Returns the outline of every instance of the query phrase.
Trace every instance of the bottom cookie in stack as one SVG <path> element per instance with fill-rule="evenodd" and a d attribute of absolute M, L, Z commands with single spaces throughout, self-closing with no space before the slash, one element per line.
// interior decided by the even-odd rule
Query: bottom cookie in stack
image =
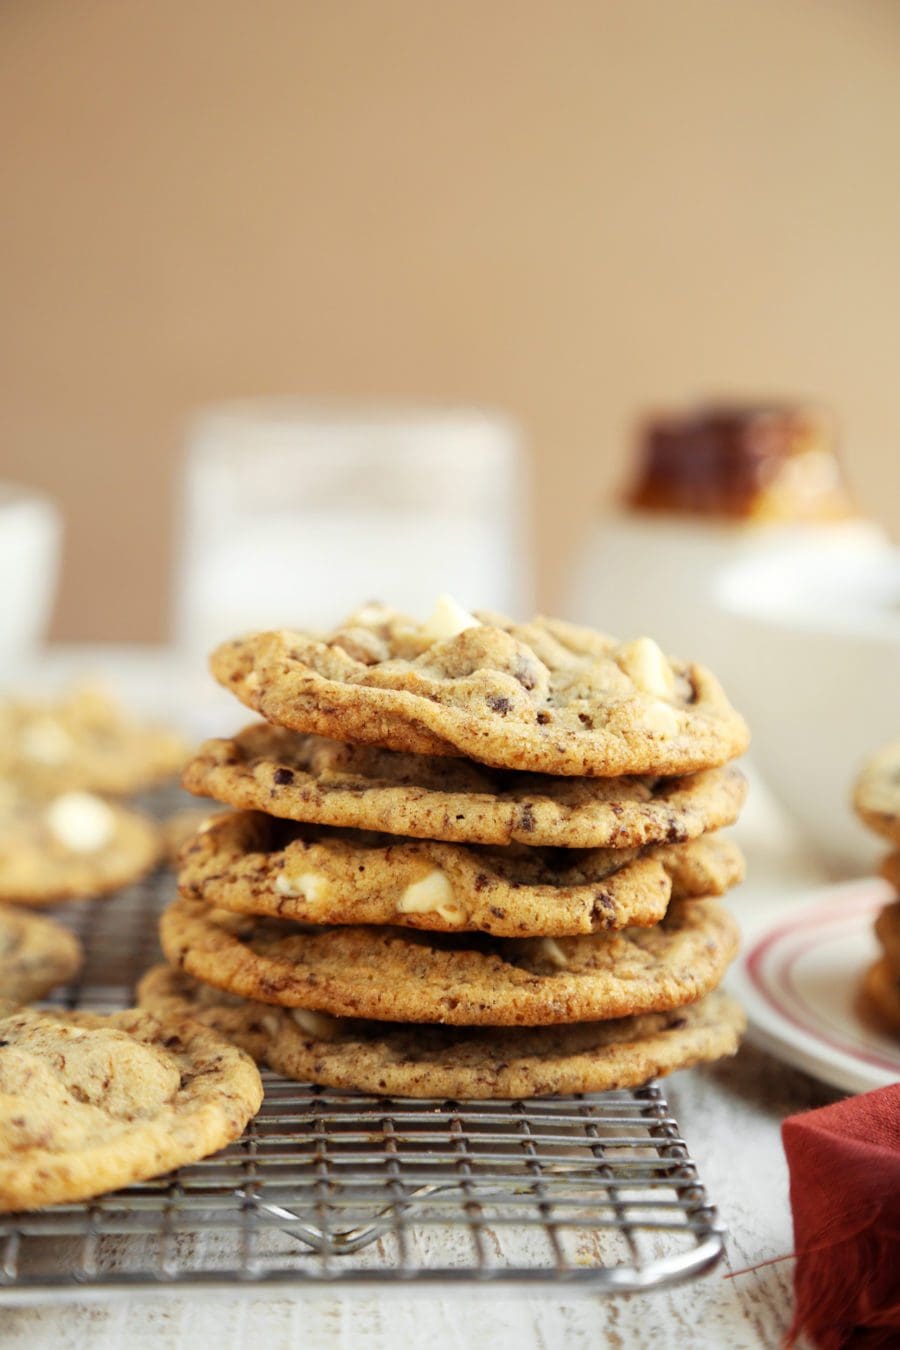
<path fill-rule="evenodd" d="M 287 1009 L 231 995 L 163 965 L 150 970 L 139 986 L 139 1004 L 161 1016 L 185 1015 L 215 1030 L 285 1077 L 334 1088 L 417 1098 L 504 1099 L 609 1090 L 637 1086 L 677 1069 L 735 1054 L 745 1025 L 744 1013 L 735 1001 L 720 991 L 683 1008 L 616 1019 L 531 1028 L 457 1027 L 336 1018 L 298 1008 Z"/>
<path fill-rule="evenodd" d="M 738 946 L 737 924 L 715 899 L 673 901 L 661 924 L 570 937 L 502 939 L 480 933 L 448 934 L 368 925 L 314 926 L 228 912 L 182 896 L 167 909 L 160 926 L 163 949 L 172 966 L 151 971 L 139 990 L 143 1007 L 183 1011 L 224 1032 L 260 1060 L 288 1076 L 326 1086 L 400 1095 L 502 1098 L 636 1086 L 659 1074 L 735 1052 L 744 1024 L 742 1011 L 727 996 L 714 992 Z"/>

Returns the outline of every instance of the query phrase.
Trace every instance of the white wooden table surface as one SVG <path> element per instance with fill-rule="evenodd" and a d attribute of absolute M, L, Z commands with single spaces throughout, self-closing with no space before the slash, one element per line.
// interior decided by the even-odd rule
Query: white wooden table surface
<path fill-rule="evenodd" d="M 734 1060 L 677 1074 L 666 1084 L 669 1100 L 710 1196 L 729 1232 L 727 1257 L 710 1275 L 670 1290 L 608 1298 L 542 1288 L 534 1292 L 454 1289 L 347 1294 L 297 1292 L 297 1297 L 256 1298 L 252 1293 L 135 1297 L 0 1309 L 0 1344 L 7 1350 L 48 1346 L 56 1350 L 138 1350 L 190 1346 L 227 1350 L 258 1345 L 266 1350 L 288 1347 L 386 1348 L 438 1345 L 443 1350 L 477 1347 L 636 1347 L 725 1347 L 736 1350 L 778 1347 L 791 1320 L 793 1260 L 787 1174 L 778 1127 L 785 1116 L 835 1100 L 840 1094 L 748 1044 Z M 754 879 L 732 902 L 746 930 L 755 928 L 788 901 L 792 886 L 821 878 L 816 866 L 798 855 L 790 832 L 761 793 L 741 832 Z M 158 691 L 155 661 L 131 661 L 131 669 Z M 129 662 L 93 655 L 86 664 L 128 670 Z"/>

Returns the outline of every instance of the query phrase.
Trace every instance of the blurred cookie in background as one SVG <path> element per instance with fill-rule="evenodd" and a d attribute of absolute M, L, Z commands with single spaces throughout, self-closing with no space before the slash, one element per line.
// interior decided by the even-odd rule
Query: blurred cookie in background
<path fill-rule="evenodd" d="M 21 795 L 9 781 L 0 779 L 0 903 L 40 906 L 110 893 L 137 880 L 157 865 L 161 848 L 160 831 L 155 822 L 142 814 L 83 791 L 69 791 L 45 800 Z"/>
<path fill-rule="evenodd" d="M 189 753 L 189 745 L 176 730 L 136 719 L 106 689 L 85 683 L 52 698 L 35 699 L 11 695 L 0 701 L 0 776 L 12 782 L 18 791 L 28 796 L 47 797 L 70 791 L 82 791 L 117 796 L 130 795 L 171 780 L 179 773 Z"/>
<path fill-rule="evenodd" d="M 79 969 L 83 958 L 81 945 L 75 935 L 54 921 L 13 906 L 0 905 L 0 998 L 19 1003 L 27 1003 L 42 998 L 57 986 L 69 982 Z"/>

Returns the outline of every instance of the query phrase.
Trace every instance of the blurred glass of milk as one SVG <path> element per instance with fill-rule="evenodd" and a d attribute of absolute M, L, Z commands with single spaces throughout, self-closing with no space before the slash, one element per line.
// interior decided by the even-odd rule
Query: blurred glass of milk
<path fill-rule="evenodd" d="M 63 523 L 58 509 L 48 498 L 20 485 L 2 481 L 0 485 L 0 615 L 0 682 L 21 678 L 38 653 L 48 625 L 56 592 Z"/>
<path fill-rule="evenodd" d="M 366 600 L 378 598 L 424 619 L 441 592 L 449 592 L 463 605 L 523 614 L 532 602 L 525 536 L 527 475 L 517 427 L 503 416 L 476 410 L 391 406 L 321 405 L 286 398 L 228 404 L 202 411 L 189 428 L 182 503 L 181 550 L 174 600 L 175 637 L 185 657 L 200 659 L 221 639 L 257 628 L 295 626 L 327 630 Z"/>
<path fill-rule="evenodd" d="M 569 585 L 567 616 L 625 638 L 651 633 L 673 654 L 710 664 L 737 695 L 763 653 L 749 649 L 747 633 L 717 604 L 716 591 L 723 574 L 738 561 L 762 555 L 780 556 L 787 571 L 798 558 L 849 559 L 888 548 L 886 533 L 857 514 L 843 477 L 830 418 L 820 408 L 784 403 L 715 403 L 647 420 L 640 438 L 633 482 L 622 507 L 597 521 L 585 543 Z"/>

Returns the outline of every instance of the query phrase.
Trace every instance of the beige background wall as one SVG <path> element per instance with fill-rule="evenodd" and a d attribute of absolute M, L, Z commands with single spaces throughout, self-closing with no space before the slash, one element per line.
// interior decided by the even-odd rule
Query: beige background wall
<path fill-rule="evenodd" d="M 829 399 L 842 417 L 852 473 L 863 505 L 900 525 L 898 342 L 900 311 L 900 10 L 894 0 L 541 0 L 6 0 L 0 8 L 0 119 L 4 200 L 0 215 L 0 474 L 42 485 L 63 503 L 70 528 L 56 633 L 66 636 L 156 637 L 164 631 L 173 493 L 182 418 L 201 401 L 260 392 L 434 397 L 502 405 L 523 420 L 538 459 L 537 523 L 543 604 L 553 603 L 574 534 L 623 477 L 628 431 L 637 408 L 708 391 L 807 393 Z"/>

